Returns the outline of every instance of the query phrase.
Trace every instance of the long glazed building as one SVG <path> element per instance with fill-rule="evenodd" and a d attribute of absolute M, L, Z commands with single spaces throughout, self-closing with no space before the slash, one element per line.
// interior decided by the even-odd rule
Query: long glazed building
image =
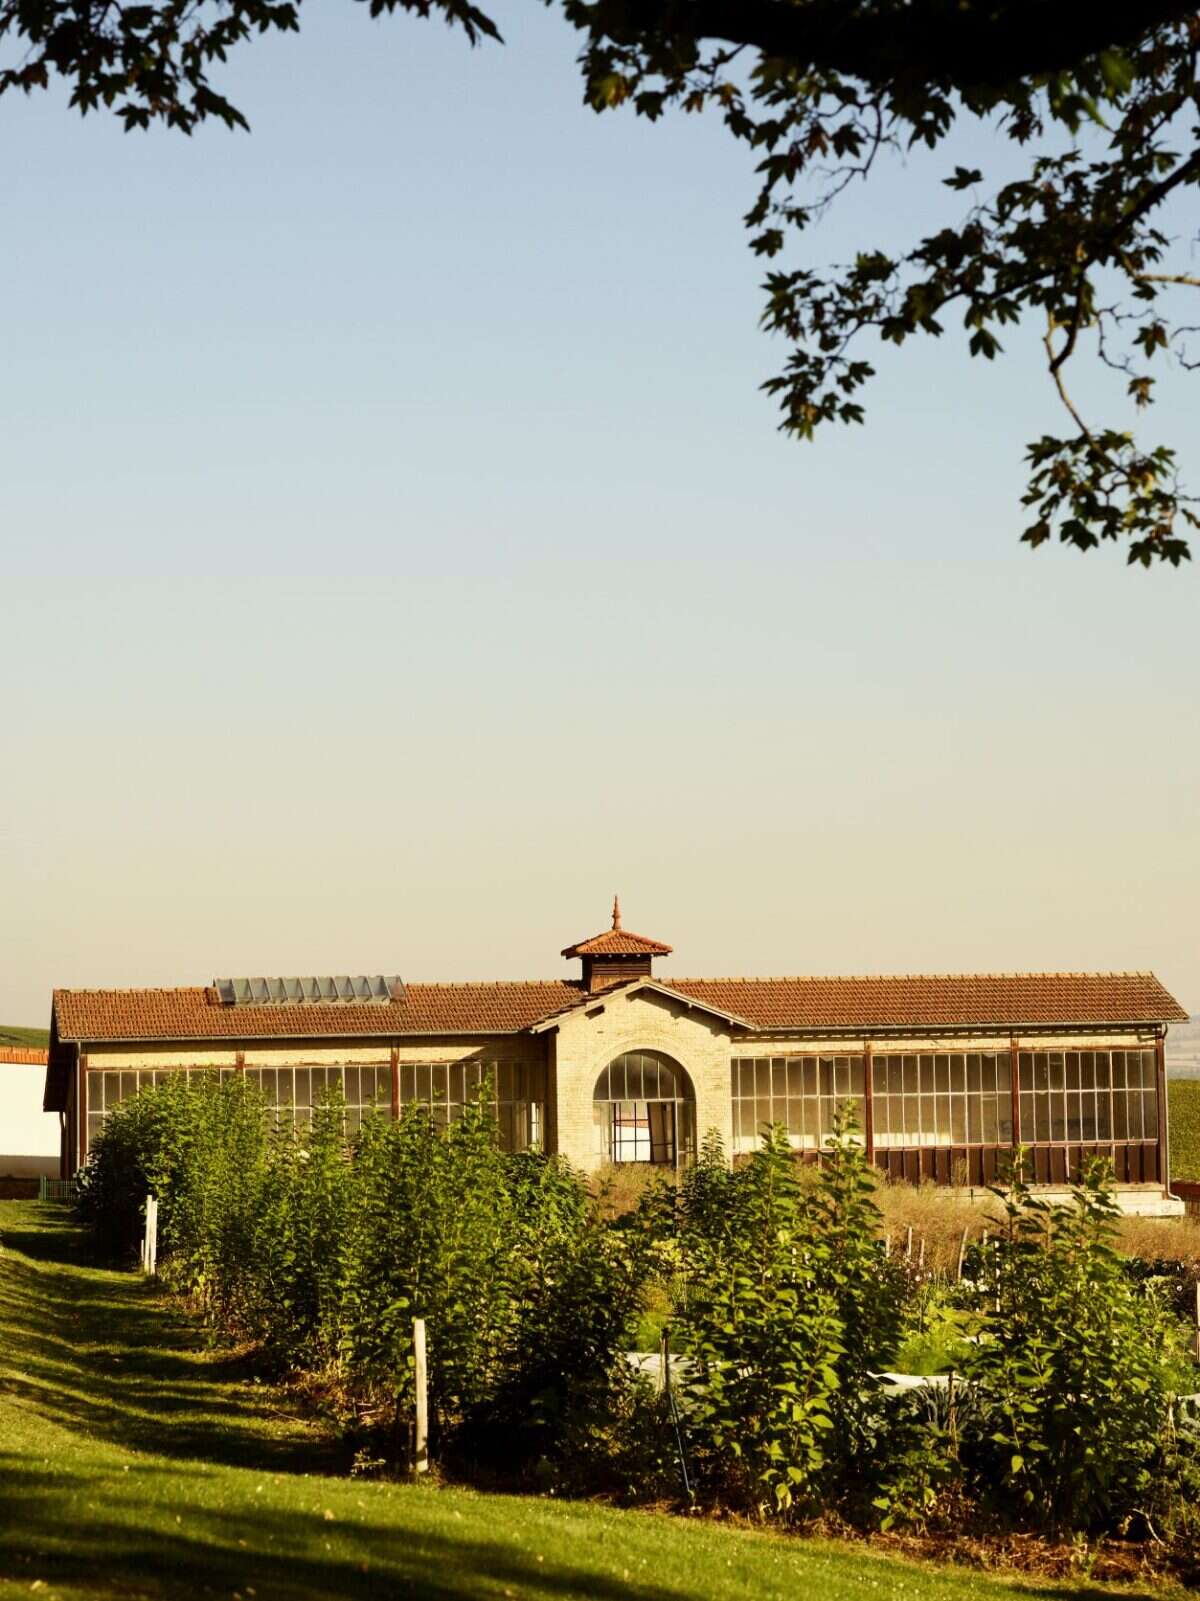
<path fill-rule="evenodd" d="M 186 988 L 55 991 L 44 1105 L 61 1114 L 63 1177 L 78 1169 L 110 1109 L 165 1074 L 212 1071 L 245 1075 L 260 1085 L 284 1122 L 304 1123 L 326 1085 L 341 1085 L 352 1127 L 372 1107 L 394 1117 L 410 1101 L 426 1101 L 438 1119 L 453 1119 L 484 1082 L 490 1085 L 504 1145 L 555 1150 L 588 1171 L 608 1162 L 684 1165 L 713 1128 L 733 1155 L 752 1149 L 766 1123 L 782 1122 L 798 1151 L 818 1152 L 840 1101 L 854 1101 L 869 1155 L 891 1178 L 967 1187 L 991 1183 L 1014 1145 L 1029 1146 L 1037 1183 L 1062 1187 L 1089 1152 L 1111 1157 L 1126 1209 L 1152 1213 L 1181 1209 L 1169 1198 L 1164 1043 L 1167 1026 L 1188 1016 L 1151 973 L 1097 973 L 688 979 L 656 976 L 654 966 L 672 947 L 624 929 L 615 902 L 611 927 L 562 951 L 581 966 L 574 977 L 542 981 L 407 985 L 398 978 L 245 979 Z"/>

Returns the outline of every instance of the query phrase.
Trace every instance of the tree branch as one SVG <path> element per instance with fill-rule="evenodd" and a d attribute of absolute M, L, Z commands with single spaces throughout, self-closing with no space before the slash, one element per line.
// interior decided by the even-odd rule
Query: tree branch
<path fill-rule="evenodd" d="M 866 82 L 946 81 L 960 88 L 998 88 L 1022 78 L 1071 69 L 1101 50 L 1130 44 L 1162 25 L 1177 23 L 1196 14 L 1195 0 L 1011 0 L 878 0 L 868 11 L 840 0 L 756 0 L 601 0 L 590 8 L 589 26 L 619 43 L 632 43 L 653 33 L 685 39 L 709 38 L 757 48 L 766 56 L 832 69 Z"/>

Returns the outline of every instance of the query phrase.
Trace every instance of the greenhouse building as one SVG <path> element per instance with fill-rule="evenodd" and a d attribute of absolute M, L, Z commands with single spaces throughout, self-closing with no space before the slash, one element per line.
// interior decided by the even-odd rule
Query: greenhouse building
<path fill-rule="evenodd" d="M 615 903 L 610 927 L 562 951 L 579 968 L 567 978 L 486 983 L 405 983 L 399 976 L 225 979 L 182 988 L 56 990 L 44 1106 L 61 1114 L 63 1177 L 78 1170 L 110 1109 L 145 1085 L 177 1073 L 242 1074 L 260 1086 L 282 1123 L 303 1125 L 327 1085 L 342 1088 L 351 1129 L 369 1112 L 395 1117 L 408 1103 L 424 1102 L 437 1120 L 451 1121 L 481 1091 L 492 1101 L 504 1146 L 558 1152 L 586 1171 L 614 1162 L 685 1166 L 708 1131 L 715 1129 L 733 1158 L 752 1149 L 767 1123 L 783 1124 L 796 1151 L 816 1157 L 842 1103 L 852 1103 L 869 1157 L 893 1179 L 969 1188 L 993 1182 L 1015 1145 L 1027 1146 L 1036 1183 L 1062 1188 L 1091 1152 L 1111 1159 L 1126 1210 L 1160 1214 L 1182 1210 L 1168 1193 L 1164 1034 L 1187 1014 L 1151 973 L 966 974 L 849 977 L 679 978 L 654 970 L 671 955 L 671 946 L 624 929 Z"/>

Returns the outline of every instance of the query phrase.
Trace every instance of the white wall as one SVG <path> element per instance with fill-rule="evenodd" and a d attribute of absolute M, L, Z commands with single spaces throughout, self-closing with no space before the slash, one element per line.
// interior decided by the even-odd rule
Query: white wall
<path fill-rule="evenodd" d="M 8 1158 L 38 1156 L 53 1157 L 56 1165 L 59 1149 L 59 1119 L 56 1113 L 45 1114 L 41 1109 L 46 1070 L 44 1066 L 0 1063 L 0 1177 L 20 1170 Z"/>

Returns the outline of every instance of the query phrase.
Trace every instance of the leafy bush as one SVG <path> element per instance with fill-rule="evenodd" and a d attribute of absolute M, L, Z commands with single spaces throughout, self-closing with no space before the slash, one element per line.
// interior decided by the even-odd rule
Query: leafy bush
<path fill-rule="evenodd" d="M 689 1432 L 713 1488 L 741 1506 L 769 1516 L 816 1504 L 825 1438 L 832 1426 L 830 1398 L 838 1383 L 835 1362 L 845 1354 L 833 1295 L 819 1288 L 810 1248 L 806 1199 L 784 1129 L 772 1127 L 760 1148 L 737 1171 L 729 1172 L 720 1143 L 710 1138 L 684 1184 L 681 1244 L 687 1292 L 679 1312 L 691 1361 Z"/>
<path fill-rule="evenodd" d="M 1157 1298 L 1138 1294 L 1115 1248 L 1119 1215 L 1106 1165 L 1096 1159 L 1088 1165 L 1067 1206 L 1038 1200 L 1017 1172 L 1003 1197 L 1008 1229 L 991 1243 L 989 1270 L 980 1288 L 984 1330 L 967 1371 L 980 1399 L 982 1423 L 968 1444 L 978 1488 L 1016 1522 L 1057 1531 L 1113 1527 L 1129 1516 L 1147 1494 L 1169 1428 L 1172 1349 L 1169 1325 Z"/>
<path fill-rule="evenodd" d="M 640 1498 L 676 1493 L 682 1453 L 700 1497 L 777 1520 L 830 1511 L 857 1524 L 916 1525 L 971 1506 L 1007 1523 L 1060 1531 L 1154 1526 L 1182 1550 L 1197 1530 L 1187 1497 L 1200 1485 L 1200 1433 L 1181 1416 L 1171 1429 L 1173 1393 L 1196 1384 L 1170 1304 L 1195 1268 L 1189 1235 L 1156 1234 L 1171 1272 L 1131 1263 L 1116 1250 L 1120 1223 L 1107 1171 L 1093 1165 L 1066 1206 L 1043 1203 L 1017 1178 L 987 1244 L 972 1243 L 962 1284 L 948 1284 L 885 1251 L 878 1185 L 849 1120 L 839 1120 L 818 1168 L 799 1163 L 781 1127 L 732 1170 L 715 1134 L 680 1182 L 627 1184 L 619 1207 L 556 1157 L 502 1154 L 486 1093 L 446 1127 L 424 1106 L 367 1118 L 348 1146 L 341 1097 L 332 1093 L 303 1131 L 279 1130 L 254 1086 L 214 1075 L 169 1080 L 121 1104 L 107 1119 L 79 1185 L 79 1208 L 111 1250 L 135 1249 L 147 1190 L 159 1196 L 161 1269 L 168 1283 L 197 1300 L 222 1333 L 255 1339 L 278 1366 L 317 1372 L 379 1456 L 407 1458 L 414 1401 L 412 1319 L 426 1319 L 432 1452 L 456 1468 L 527 1486 Z M 669 1318 L 682 1418 L 638 1377 L 624 1355 L 639 1333 L 653 1343 Z M 903 1345 L 911 1364 L 962 1369 L 953 1404 L 945 1390 L 889 1396 L 879 1376 L 896 1365 Z"/>
<path fill-rule="evenodd" d="M 802 1174 L 783 1128 L 769 1129 L 759 1150 L 731 1173 L 719 1142 L 710 1137 L 682 1189 L 680 1328 L 694 1366 L 688 1428 L 719 1493 L 764 1516 L 804 1512 L 819 1504 L 861 1508 L 875 1497 L 886 1418 L 879 1373 L 891 1365 L 900 1339 L 905 1288 L 902 1276 L 881 1252 L 874 1180 L 851 1120 L 839 1118 L 816 1178 Z"/>
<path fill-rule="evenodd" d="M 127 1254 L 137 1245 L 147 1190 L 160 1198 L 160 1269 L 168 1284 L 199 1301 L 224 1333 L 253 1337 L 277 1365 L 327 1373 L 356 1417 L 386 1425 L 395 1457 L 406 1456 L 414 1402 L 413 1318 L 426 1319 L 431 1451 L 485 1447 L 483 1417 L 496 1423 L 506 1466 L 516 1472 L 535 1465 L 556 1478 L 618 1453 L 612 1424 L 635 1410 L 633 1374 L 622 1356 L 640 1312 L 652 1234 L 644 1220 L 626 1216 L 621 1227 L 605 1227 L 582 1179 L 558 1159 L 501 1153 L 486 1093 L 443 1130 L 424 1106 L 409 1107 L 399 1121 L 368 1116 L 349 1150 L 343 1134 L 344 1106 L 336 1090 L 317 1108 L 307 1131 L 274 1130 L 261 1094 L 242 1079 L 221 1083 L 215 1074 L 190 1082 L 182 1075 L 123 1102 L 107 1120 L 81 1184 L 81 1209 L 98 1234 Z"/>

